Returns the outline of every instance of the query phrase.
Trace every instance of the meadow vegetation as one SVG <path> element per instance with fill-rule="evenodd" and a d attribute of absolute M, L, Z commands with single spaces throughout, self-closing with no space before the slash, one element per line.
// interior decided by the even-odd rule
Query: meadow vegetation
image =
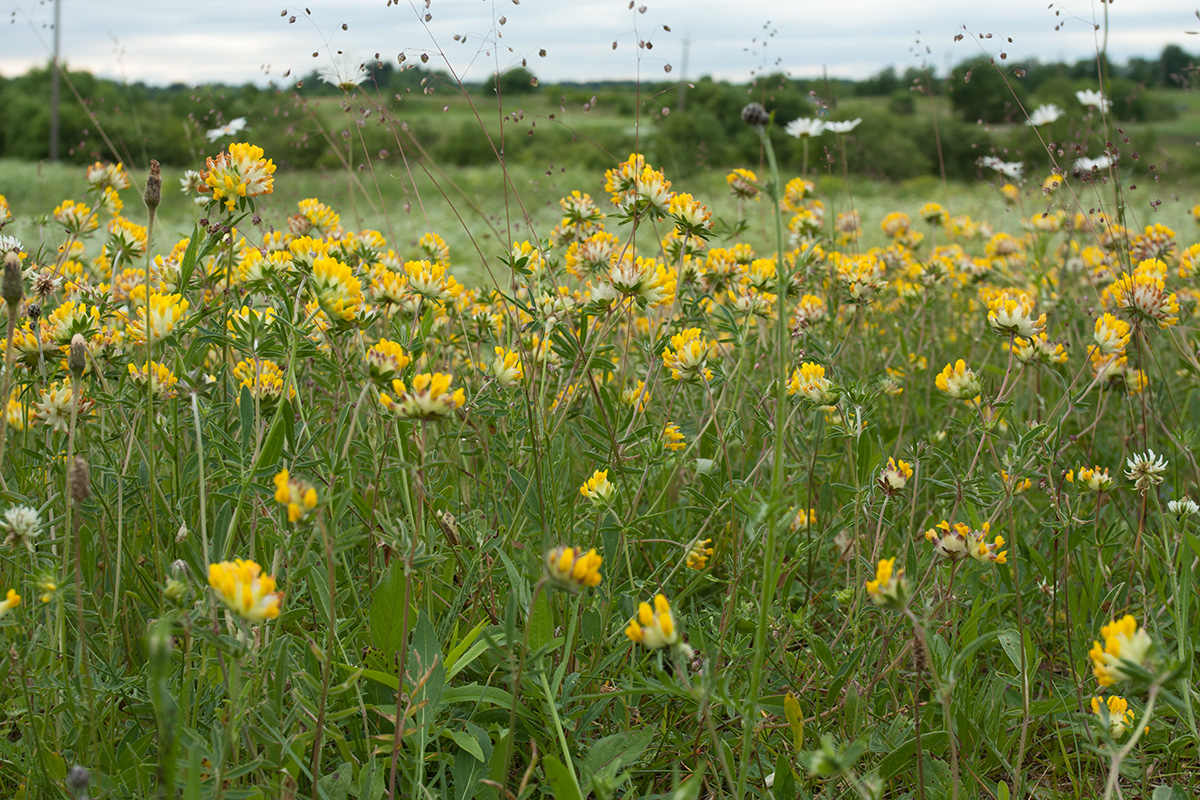
<path fill-rule="evenodd" d="M 544 89 L 486 116 L 468 92 L 408 123 L 379 92 L 351 83 L 334 95 L 288 100 L 321 137 L 264 114 L 243 131 L 204 136 L 236 111 L 197 121 L 186 145 L 139 171 L 111 156 L 76 166 L 1 161 L 0 232 L 5 320 L 0 499 L 0 792 L 18 799 L 108 797 L 523 800 L 527 798 L 1183 798 L 1195 796 L 1198 491 L 1200 208 L 1181 156 L 1145 148 L 1150 122 L 1119 122 L 1120 105 L 1068 75 L 1041 91 L 1070 109 L 995 120 L 991 132 L 949 114 L 948 99 L 914 93 L 914 113 L 942 138 L 923 168 L 882 183 L 874 166 L 905 154 L 870 101 L 818 138 L 787 134 L 804 107 L 740 102 L 720 112 L 723 153 L 702 170 L 681 120 L 709 110 L 640 116 L 662 91 L 633 92 L 629 114 L 590 112 L 596 129 L 549 119 L 561 103 Z M 459 120 L 436 154 L 413 132 L 438 118 Z"/>

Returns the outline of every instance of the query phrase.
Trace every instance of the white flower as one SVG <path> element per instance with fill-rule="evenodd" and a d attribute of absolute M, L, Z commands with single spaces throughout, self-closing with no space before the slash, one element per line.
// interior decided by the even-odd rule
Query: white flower
<path fill-rule="evenodd" d="M 1138 454 L 1127 460 L 1126 478 L 1134 482 L 1136 488 L 1141 492 L 1148 491 L 1151 487 L 1161 483 L 1168 463 L 1161 456 L 1157 456 L 1151 448 L 1144 454 Z"/>
<path fill-rule="evenodd" d="M 22 242 L 14 236 L 8 235 L 0 235 L 0 256 L 12 252 L 20 253 L 25 251 Z"/>
<path fill-rule="evenodd" d="M 1075 173 L 1080 174 L 1107 170 L 1112 164 L 1111 158 L 1105 154 L 1095 159 L 1086 157 L 1079 158 L 1073 163 Z"/>
<path fill-rule="evenodd" d="M 1035 109 L 1025 124 L 1036 127 L 1049 124 L 1059 119 L 1065 112 L 1055 104 L 1043 104 Z"/>
<path fill-rule="evenodd" d="M 980 159 L 980 165 L 986 168 L 992 169 L 1007 177 L 1017 180 L 1021 180 L 1023 173 L 1023 162 L 1006 162 L 994 156 L 985 156 Z"/>
<path fill-rule="evenodd" d="M 333 64 L 321 68 L 318 73 L 322 80 L 345 91 L 351 90 L 363 82 L 368 75 L 364 63 L 355 61 L 346 54 L 339 52 Z"/>
<path fill-rule="evenodd" d="M 812 137 L 821 135 L 826 128 L 826 124 L 823 120 L 815 118 L 799 118 L 788 123 L 785 129 L 788 134 L 794 137 L 799 138 L 807 136 Z"/>
<path fill-rule="evenodd" d="M 247 120 L 243 117 L 239 117 L 220 127 L 208 130 L 206 136 L 209 142 L 213 142 L 223 138 L 235 136 L 247 126 Z"/>
<path fill-rule="evenodd" d="M 1111 106 L 1111 101 L 1104 97 L 1101 91 L 1095 90 L 1080 90 L 1075 93 L 1076 97 L 1082 105 L 1086 106 L 1099 108 L 1102 112 L 1107 112 Z"/>
<path fill-rule="evenodd" d="M 1168 503 L 1168 511 L 1180 520 L 1187 516 L 1193 516 L 1200 512 L 1200 506 L 1194 501 L 1189 498 L 1185 497 L 1179 500 L 1173 500 Z"/>
<path fill-rule="evenodd" d="M 6 511 L 0 521 L 0 530 L 7 534 L 4 540 L 5 544 L 24 543 L 31 551 L 33 547 L 32 540 L 38 535 L 41 523 L 40 517 L 35 509 L 27 506 L 14 506 Z"/>
<path fill-rule="evenodd" d="M 862 122 L 861 117 L 848 121 L 824 122 L 824 129 L 828 130 L 836 134 L 845 134 L 850 132 Z"/>

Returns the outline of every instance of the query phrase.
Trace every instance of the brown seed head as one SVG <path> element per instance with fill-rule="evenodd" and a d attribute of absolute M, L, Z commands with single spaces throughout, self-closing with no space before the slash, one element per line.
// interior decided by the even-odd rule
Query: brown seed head
<path fill-rule="evenodd" d="M 151 159 L 150 164 L 150 170 L 148 175 L 144 197 L 144 201 L 149 211 L 153 212 L 161 202 L 162 180 L 159 161 Z"/>
<path fill-rule="evenodd" d="M 70 485 L 72 497 L 76 504 L 80 504 L 90 496 L 90 471 L 88 463 L 84 457 L 76 455 L 70 474 Z"/>

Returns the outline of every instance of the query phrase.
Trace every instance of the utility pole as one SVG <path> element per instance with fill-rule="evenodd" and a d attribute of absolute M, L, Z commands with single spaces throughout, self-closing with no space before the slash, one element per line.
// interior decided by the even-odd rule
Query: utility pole
<path fill-rule="evenodd" d="M 682 112 L 685 108 L 685 94 L 687 81 L 688 59 L 690 44 L 690 37 L 685 36 L 683 43 L 681 68 L 680 73 L 680 82 L 677 91 L 677 96 L 676 111 Z"/>
<path fill-rule="evenodd" d="M 60 94 L 59 90 L 61 6 L 61 0 L 54 0 L 54 29 L 53 62 L 51 67 L 50 84 L 50 126 L 49 159 L 52 163 L 58 160 L 59 140 L 59 116 Z"/>

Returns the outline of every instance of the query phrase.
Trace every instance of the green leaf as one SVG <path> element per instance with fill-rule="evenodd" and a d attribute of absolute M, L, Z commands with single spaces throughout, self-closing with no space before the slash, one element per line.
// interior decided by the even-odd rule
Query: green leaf
<path fill-rule="evenodd" d="M 1000 781 L 997 785 L 996 792 L 997 800 L 1010 800 L 1010 791 L 1006 782 Z"/>
<path fill-rule="evenodd" d="M 483 762 L 485 759 L 482 749 L 478 741 L 466 732 L 460 731 L 444 730 L 443 735 L 449 736 L 459 748 L 473 756 L 478 762 Z"/>
<path fill-rule="evenodd" d="M 242 450 L 246 453 L 251 453 L 254 439 L 254 401 L 248 386 L 242 385 L 239 397 L 240 427 Z"/>
<path fill-rule="evenodd" d="M 802 750 L 805 736 L 803 721 L 803 716 L 800 705 L 794 694 L 787 692 L 784 702 L 785 715 L 792 732 L 794 749 L 797 753 Z"/>
<path fill-rule="evenodd" d="M 1006 631 L 993 630 L 985 633 L 976 638 L 961 651 L 954 659 L 948 672 L 948 680 L 953 682 L 959 670 L 968 658 L 981 648 L 993 640 L 1001 636 Z M 1007 632 L 1015 635 L 1015 631 L 1007 631 Z"/>
<path fill-rule="evenodd" d="M 697 800 L 702 787 L 704 762 L 701 762 L 699 769 L 676 788 L 670 796 L 670 800 Z"/>
<path fill-rule="evenodd" d="M 645 728 L 639 731 L 626 731 L 602 738 L 592 746 L 583 760 L 580 771 L 587 779 L 590 784 L 598 782 L 612 782 L 620 770 L 637 760 L 650 744 L 655 734 L 652 728 Z"/>
<path fill-rule="evenodd" d="M 460 738 L 469 739 L 477 750 L 479 758 L 475 758 L 475 752 L 467 750 L 471 757 L 464 753 L 455 754 L 452 772 L 455 800 L 471 800 L 480 790 L 480 781 L 485 776 L 489 762 L 493 759 L 494 749 L 488 734 L 482 729 L 467 722 L 467 730 L 454 737 L 456 743 L 460 743 Z"/>
<path fill-rule="evenodd" d="M 547 780 L 550 784 L 555 800 L 583 800 L 579 789 L 576 785 L 574 777 L 564 764 L 553 756 L 547 755 L 543 759 Z"/>
<path fill-rule="evenodd" d="M 529 622 L 529 644 L 531 651 L 535 652 L 550 642 L 553 637 L 554 629 L 554 619 L 550 596 L 550 592 L 543 590 L 538 594 Z"/>
<path fill-rule="evenodd" d="M 343 763 L 337 770 L 320 778 L 318 782 L 318 788 L 322 796 L 330 800 L 344 800 L 348 797 L 353 770 L 349 763 Z"/>
<path fill-rule="evenodd" d="M 386 577 L 376 588 L 372 595 L 368 615 L 368 630 L 372 645 L 383 652 L 388 662 L 404 645 L 402 638 L 405 625 L 404 601 L 405 583 L 403 562 L 397 559 L 392 564 Z M 409 629 L 415 616 L 415 609 L 409 608 L 408 615 Z"/>
<path fill-rule="evenodd" d="M 795 800 L 797 793 L 795 782 L 795 777 L 788 758 L 784 752 L 780 752 L 776 762 L 772 790 L 772 795 L 775 800 Z"/>

